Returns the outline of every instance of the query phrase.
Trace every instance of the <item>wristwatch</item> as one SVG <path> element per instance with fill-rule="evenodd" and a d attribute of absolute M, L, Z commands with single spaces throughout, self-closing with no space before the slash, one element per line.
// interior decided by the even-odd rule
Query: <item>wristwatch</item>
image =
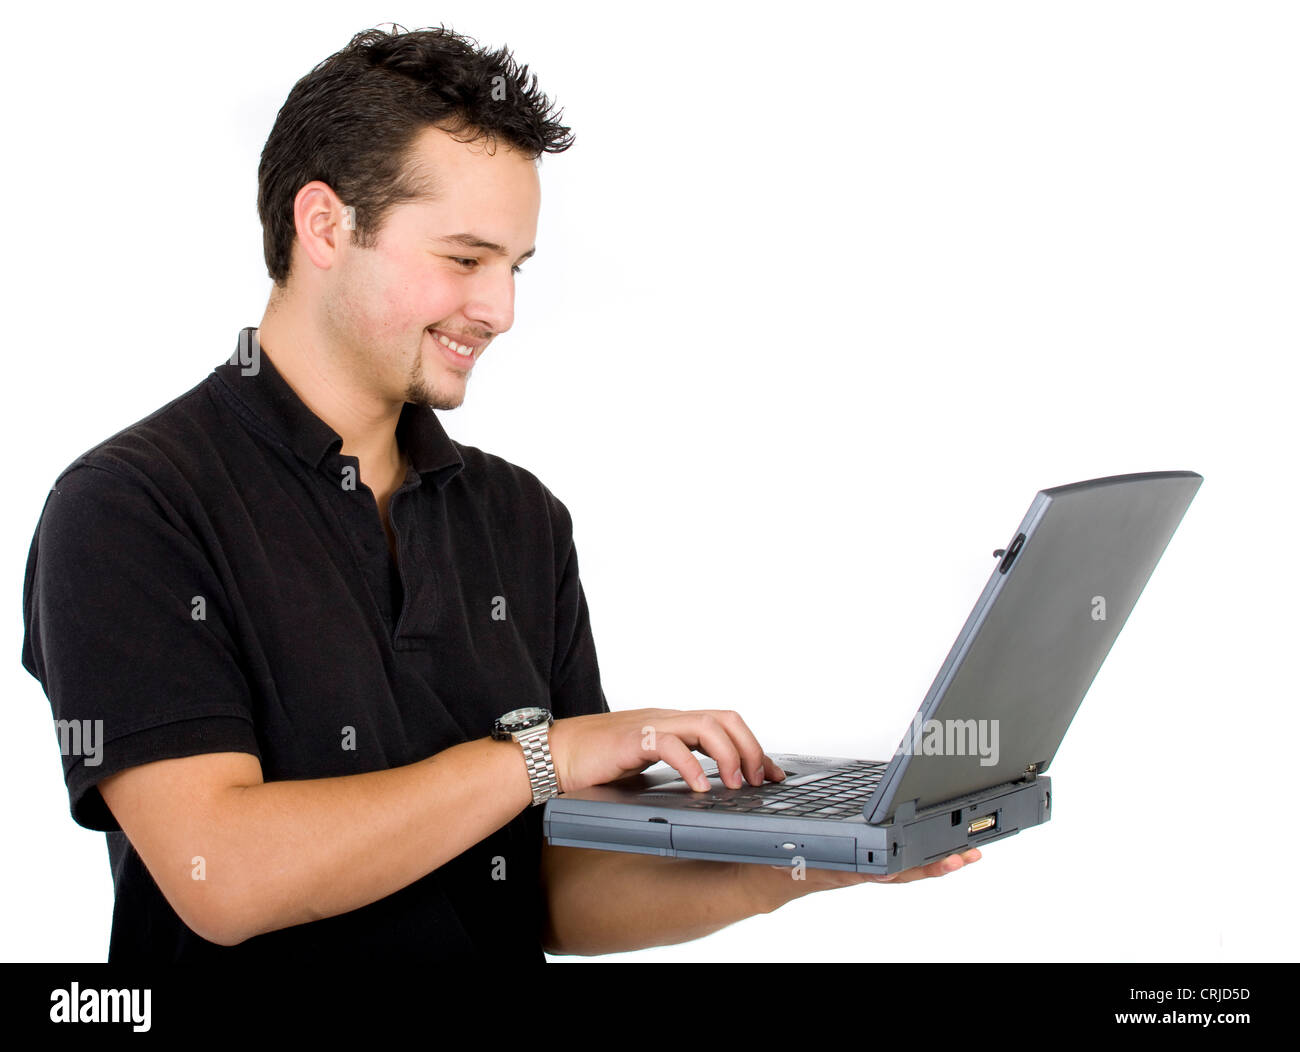
<path fill-rule="evenodd" d="M 524 707 L 507 712 L 495 721 L 491 737 L 497 740 L 514 740 L 522 746 L 533 796 L 533 807 L 559 795 L 557 775 L 549 748 L 548 731 L 554 719 L 549 710 L 538 707 Z"/>

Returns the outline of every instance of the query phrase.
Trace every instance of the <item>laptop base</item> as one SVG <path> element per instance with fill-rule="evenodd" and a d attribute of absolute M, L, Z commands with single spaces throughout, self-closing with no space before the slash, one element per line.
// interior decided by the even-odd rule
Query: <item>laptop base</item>
<path fill-rule="evenodd" d="M 1051 780 L 1045 775 L 951 800 L 917 812 L 912 802 L 900 803 L 887 823 L 870 826 L 863 817 L 835 820 L 748 815 L 739 829 L 736 815 L 725 811 L 688 810 L 681 804 L 692 797 L 691 790 L 662 791 L 663 803 L 656 805 L 634 789 L 619 791 L 619 782 L 592 789 L 581 796 L 559 796 L 547 802 L 543 818 L 544 834 L 550 844 L 686 858 L 820 868 L 883 874 L 898 872 L 998 840 L 1050 820 Z M 772 756 L 786 771 L 806 766 L 810 758 L 776 754 Z M 820 757 L 819 763 L 833 767 L 857 761 Z"/>

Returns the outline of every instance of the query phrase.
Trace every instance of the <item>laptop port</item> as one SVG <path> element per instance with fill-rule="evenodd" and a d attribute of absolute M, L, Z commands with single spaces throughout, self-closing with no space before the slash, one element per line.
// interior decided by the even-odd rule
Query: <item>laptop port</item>
<path fill-rule="evenodd" d="M 970 823 L 968 827 L 968 835 L 971 835 L 996 829 L 997 823 L 997 814 L 994 813 L 975 820 Z"/>

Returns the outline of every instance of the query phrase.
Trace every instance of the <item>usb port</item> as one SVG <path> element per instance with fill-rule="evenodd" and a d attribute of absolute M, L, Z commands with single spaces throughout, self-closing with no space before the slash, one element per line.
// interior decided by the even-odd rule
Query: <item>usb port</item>
<path fill-rule="evenodd" d="M 972 835 L 994 829 L 996 828 L 997 820 L 997 815 L 994 813 L 975 820 L 970 823 L 968 827 L 968 835 Z"/>

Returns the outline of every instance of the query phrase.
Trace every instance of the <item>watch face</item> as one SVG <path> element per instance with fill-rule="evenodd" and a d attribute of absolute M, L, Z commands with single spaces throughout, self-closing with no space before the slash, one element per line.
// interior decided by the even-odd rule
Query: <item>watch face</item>
<path fill-rule="evenodd" d="M 547 721 L 550 714 L 548 710 L 538 707 L 525 707 L 511 711 L 500 717 L 498 722 L 506 733 L 518 731 Z"/>

